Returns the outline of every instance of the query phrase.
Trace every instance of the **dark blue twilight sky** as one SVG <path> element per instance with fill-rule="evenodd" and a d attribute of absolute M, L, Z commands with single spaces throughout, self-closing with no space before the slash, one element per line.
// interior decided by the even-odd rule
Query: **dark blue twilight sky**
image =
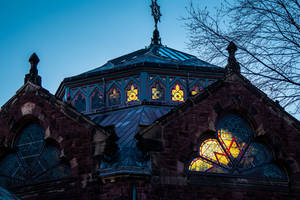
<path fill-rule="evenodd" d="M 75 75 L 102 65 L 109 60 L 144 47 L 150 44 L 154 24 L 149 7 L 151 0 L 0 0 L 0 92 L 0 107 L 15 94 L 16 90 L 23 85 L 24 76 L 29 70 L 28 58 L 35 51 L 39 57 L 40 61 L 38 68 L 42 79 L 42 86 L 54 94 L 63 78 Z M 158 0 L 161 7 L 162 17 L 159 26 L 163 44 L 176 49 L 188 52 L 186 45 L 187 40 L 187 32 L 179 18 L 187 15 L 185 7 L 189 5 L 190 0 Z M 202 7 L 206 6 L 213 12 L 215 8 L 222 0 L 194 0 L 192 1 Z"/>

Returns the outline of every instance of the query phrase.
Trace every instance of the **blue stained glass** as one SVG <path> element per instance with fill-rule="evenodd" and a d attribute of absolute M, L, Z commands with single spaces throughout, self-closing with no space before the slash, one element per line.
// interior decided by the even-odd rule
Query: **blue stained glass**
<path fill-rule="evenodd" d="M 50 168 L 59 164 L 60 158 L 60 153 L 57 148 L 53 147 L 47 147 L 43 152 L 40 157 L 41 165 L 45 168 Z"/>
<path fill-rule="evenodd" d="M 82 93 L 79 92 L 76 97 L 75 97 L 73 101 L 75 102 L 73 103 L 75 108 L 78 110 L 76 111 L 82 112 L 86 110 L 86 100 Z"/>
<path fill-rule="evenodd" d="M 101 91 L 97 90 L 99 89 L 95 89 L 91 96 L 91 109 L 93 110 L 101 108 L 103 105 L 103 94 L 99 92 Z"/>
<path fill-rule="evenodd" d="M 229 115 L 224 116 L 217 125 L 217 130 L 223 129 L 231 133 L 232 137 L 234 137 L 237 141 L 238 143 L 243 144 L 241 143 L 249 144 L 252 138 L 252 135 L 249 127 L 245 122 L 244 120 L 237 116 L 232 114 L 227 114 Z"/>
<path fill-rule="evenodd" d="M 267 163 L 271 162 L 272 158 L 272 156 L 268 149 L 263 145 L 259 143 L 253 142 L 249 147 L 245 153 L 244 158 L 240 163 L 239 167 L 242 168 L 247 169 L 261 166 L 262 165 L 265 163 Z"/>
<path fill-rule="evenodd" d="M 286 177 L 285 176 L 282 172 L 277 166 L 273 164 L 269 164 L 269 165 L 264 166 L 263 171 L 264 176 L 268 178 L 277 178 L 281 179 Z"/>
<path fill-rule="evenodd" d="M 189 171 L 199 171 L 209 173 L 222 173 L 234 175 L 243 175 L 251 177 L 257 177 L 286 179 L 286 176 L 277 166 L 273 164 L 273 158 L 271 152 L 265 145 L 252 141 L 253 137 L 250 128 L 246 122 L 237 116 L 232 114 L 230 114 L 223 117 L 217 125 L 217 130 L 216 137 L 219 139 L 208 139 L 202 142 L 199 149 L 199 157 L 194 159 L 189 166 Z M 205 162 L 200 162 L 197 160 L 202 160 L 205 157 Z M 228 171 L 223 169 L 228 168 Z"/>
<path fill-rule="evenodd" d="M 26 127 L 21 133 L 16 143 L 16 148 L 17 152 L 12 154 L 8 154 L 0 163 L 0 185 L 7 187 L 13 187 L 30 184 L 36 183 L 42 180 L 48 180 L 60 178 L 70 175 L 68 169 L 62 170 L 58 173 L 53 174 L 51 175 L 50 171 L 60 166 L 60 154 L 59 150 L 55 147 L 51 146 L 45 146 L 44 137 L 45 135 L 42 129 L 37 125 L 33 124 Z M 43 174 L 49 174 L 46 176 Z"/>

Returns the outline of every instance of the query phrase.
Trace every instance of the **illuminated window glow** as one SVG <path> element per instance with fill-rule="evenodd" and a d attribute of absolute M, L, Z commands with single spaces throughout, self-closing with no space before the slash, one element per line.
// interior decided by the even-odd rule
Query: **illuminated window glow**
<path fill-rule="evenodd" d="M 184 92 L 181 88 L 179 84 L 176 84 L 174 89 L 172 89 L 172 101 L 179 102 L 184 102 Z"/>
<path fill-rule="evenodd" d="M 192 96 L 193 96 L 199 93 L 202 89 L 202 87 L 198 84 L 196 84 L 191 88 L 190 93 Z"/>
<path fill-rule="evenodd" d="M 139 101 L 138 96 L 138 90 L 133 84 L 131 85 L 129 90 L 127 90 L 127 102 L 138 101 Z"/>
<path fill-rule="evenodd" d="M 112 87 L 109 91 L 108 95 L 109 103 L 110 106 L 117 105 L 121 104 L 121 93 L 119 89 L 120 88 L 114 87 Z"/>
<path fill-rule="evenodd" d="M 152 100 L 164 100 L 165 98 L 164 93 L 164 89 L 158 81 L 151 87 L 152 95 Z"/>
<path fill-rule="evenodd" d="M 230 114 L 227 115 L 218 123 L 217 128 L 216 139 L 207 139 L 202 142 L 199 149 L 199 157 L 194 158 L 189 165 L 188 171 L 193 172 L 200 172 L 221 173 L 235 175 L 244 175 L 256 177 L 278 178 L 282 179 L 286 177 L 280 169 L 276 165 L 272 163 L 272 155 L 268 149 L 262 144 L 252 141 L 253 140 L 251 136 L 250 129 L 246 123 L 240 118 L 234 115 Z"/>

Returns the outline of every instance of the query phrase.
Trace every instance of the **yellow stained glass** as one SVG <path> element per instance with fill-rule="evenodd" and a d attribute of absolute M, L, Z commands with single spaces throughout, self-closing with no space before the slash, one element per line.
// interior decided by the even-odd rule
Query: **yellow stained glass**
<path fill-rule="evenodd" d="M 225 148 L 227 153 L 231 155 L 233 158 L 237 158 L 239 155 L 241 151 L 239 146 L 236 140 L 229 131 L 223 130 L 225 129 L 222 129 L 218 130 L 218 136 L 221 142 Z"/>
<path fill-rule="evenodd" d="M 200 147 L 200 151 L 199 152 L 200 156 L 204 157 L 209 160 L 216 163 L 226 165 L 229 163 L 229 158 L 228 160 L 227 156 L 220 145 L 216 139 L 208 139 L 203 142 Z"/>
<path fill-rule="evenodd" d="M 113 89 L 112 93 L 109 95 L 111 99 L 114 99 L 119 98 L 119 94 L 116 89 Z"/>
<path fill-rule="evenodd" d="M 160 99 L 162 95 L 160 90 L 159 89 L 157 85 L 155 88 L 152 88 L 152 99 L 155 100 Z"/>
<path fill-rule="evenodd" d="M 183 90 L 180 89 L 180 85 L 178 84 L 176 84 L 175 89 L 172 90 L 172 101 L 176 101 L 183 102 L 184 100 L 184 94 Z"/>
<path fill-rule="evenodd" d="M 140 100 L 138 98 L 138 89 L 136 89 L 135 90 L 134 85 L 131 85 L 130 91 L 129 89 L 127 92 L 127 102 L 136 101 Z"/>
<path fill-rule="evenodd" d="M 192 171 L 206 171 L 213 167 L 213 165 L 207 162 L 206 162 L 200 158 L 195 158 L 191 163 L 189 167 L 189 170 Z"/>
<path fill-rule="evenodd" d="M 193 96 L 199 93 L 200 91 L 199 87 L 197 87 L 193 90 L 192 91 L 191 93 Z"/>

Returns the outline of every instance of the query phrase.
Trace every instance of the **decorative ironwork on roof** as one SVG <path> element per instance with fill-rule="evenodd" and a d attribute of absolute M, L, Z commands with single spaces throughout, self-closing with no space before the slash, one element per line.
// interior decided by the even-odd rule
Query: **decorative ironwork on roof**
<path fill-rule="evenodd" d="M 153 18 L 154 16 L 155 25 L 155 29 L 153 33 L 153 37 L 151 43 L 151 44 L 155 44 L 157 45 L 161 44 L 161 39 L 159 35 L 159 32 L 157 27 L 157 23 L 160 22 L 160 17 L 162 16 L 160 12 L 160 6 L 158 6 L 157 1 L 158 0 L 152 0 L 152 3 L 150 7 L 151 7 L 152 13 Z"/>

